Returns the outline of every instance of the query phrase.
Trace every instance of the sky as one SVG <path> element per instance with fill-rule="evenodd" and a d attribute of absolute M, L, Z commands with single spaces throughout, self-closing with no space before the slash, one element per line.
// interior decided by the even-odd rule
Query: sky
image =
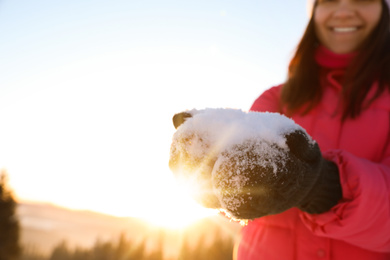
<path fill-rule="evenodd" d="M 181 0 L 78 0 L 62 1 L 40 0 L 0 0 L 0 168 L 8 171 L 9 184 L 18 200 L 46 202 L 70 208 L 91 210 L 119 216 L 132 216 L 155 219 L 184 219 L 208 213 L 192 202 L 174 180 L 168 166 L 170 144 L 174 130 L 171 119 L 174 113 L 195 108 L 236 108 L 246 111 L 258 95 L 271 86 L 282 83 L 286 78 L 288 62 L 307 24 L 306 1 L 204 0 L 191 1 Z"/>

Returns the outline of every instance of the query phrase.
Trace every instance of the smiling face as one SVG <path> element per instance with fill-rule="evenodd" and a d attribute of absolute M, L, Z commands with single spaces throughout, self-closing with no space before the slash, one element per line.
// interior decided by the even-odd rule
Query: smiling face
<path fill-rule="evenodd" d="M 330 50 L 336 53 L 343 54 L 356 51 L 367 38 L 379 23 L 382 11 L 382 5 L 381 0 L 318 0 L 314 12 L 314 19 L 316 34 L 321 43 Z"/>

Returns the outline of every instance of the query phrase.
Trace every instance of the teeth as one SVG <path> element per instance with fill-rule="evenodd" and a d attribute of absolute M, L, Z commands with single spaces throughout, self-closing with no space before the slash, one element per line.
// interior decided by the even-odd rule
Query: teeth
<path fill-rule="evenodd" d="M 336 32 L 352 32 L 357 30 L 357 27 L 335 27 L 332 29 Z"/>

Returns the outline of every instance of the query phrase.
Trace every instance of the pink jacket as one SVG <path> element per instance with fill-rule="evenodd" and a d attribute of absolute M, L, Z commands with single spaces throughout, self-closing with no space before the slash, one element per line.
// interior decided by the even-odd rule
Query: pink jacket
<path fill-rule="evenodd" d="M 304 116 L 296 115 L 292 117 L 296 123 L 300 125 L 318 142 L 324 157 L 335 162 L 339 168 L 343 194 L 343 199 L 327 213 L 312 215 L 299 211 L 296 207 L 278 215 L 268 216 L 252 221 L 242 231 L 236 254 L 238 260 L 276 259 L 291 260 L 321 259 L 342 260 L 350 259 L 357 260 L 379 260 L 390 259 L 390 93 L 386 92 L 376 100 L 355 120 L 348 120 L 343 123 L 333 114 L 337 108 L 337 97 L 341 87 L 336 78 L 343 73 L 343 69 L 349 61 L 348 55 L 336 55 L 322 48 L 316 56 L 318 62 L 326 72 L 323 80 L 324 94 L 322 100 L 310 113 Z M 277 112 L 281 86 L 277 86 L 270 89 L 262 94 L 254 103 L 251 110 Z"/>

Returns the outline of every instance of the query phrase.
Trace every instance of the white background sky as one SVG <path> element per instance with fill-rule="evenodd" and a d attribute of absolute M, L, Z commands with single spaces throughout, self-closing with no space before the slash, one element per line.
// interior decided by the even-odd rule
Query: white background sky
<path fill-rule="evenodd" d="M 170 211 L 187 203 L 174 193 L 171 174 L 168 168 L 169 148 L 174 129 L 171 122 L 172 114 L 186 109 L 210 107 L 227 107 L 248 110 L 255 98 L 266 89 L 284 81 L 288 62 L 307 22 L 306 1 L 218 0 L 73 0 L 63 1 L 41 0 L 0 0 L 0 168 L 7 168 L 11 186 L 19 199 L 49 202 L 72 208 L 93 210 L 121 216 L 148 216 L 159 210 Z"/>

